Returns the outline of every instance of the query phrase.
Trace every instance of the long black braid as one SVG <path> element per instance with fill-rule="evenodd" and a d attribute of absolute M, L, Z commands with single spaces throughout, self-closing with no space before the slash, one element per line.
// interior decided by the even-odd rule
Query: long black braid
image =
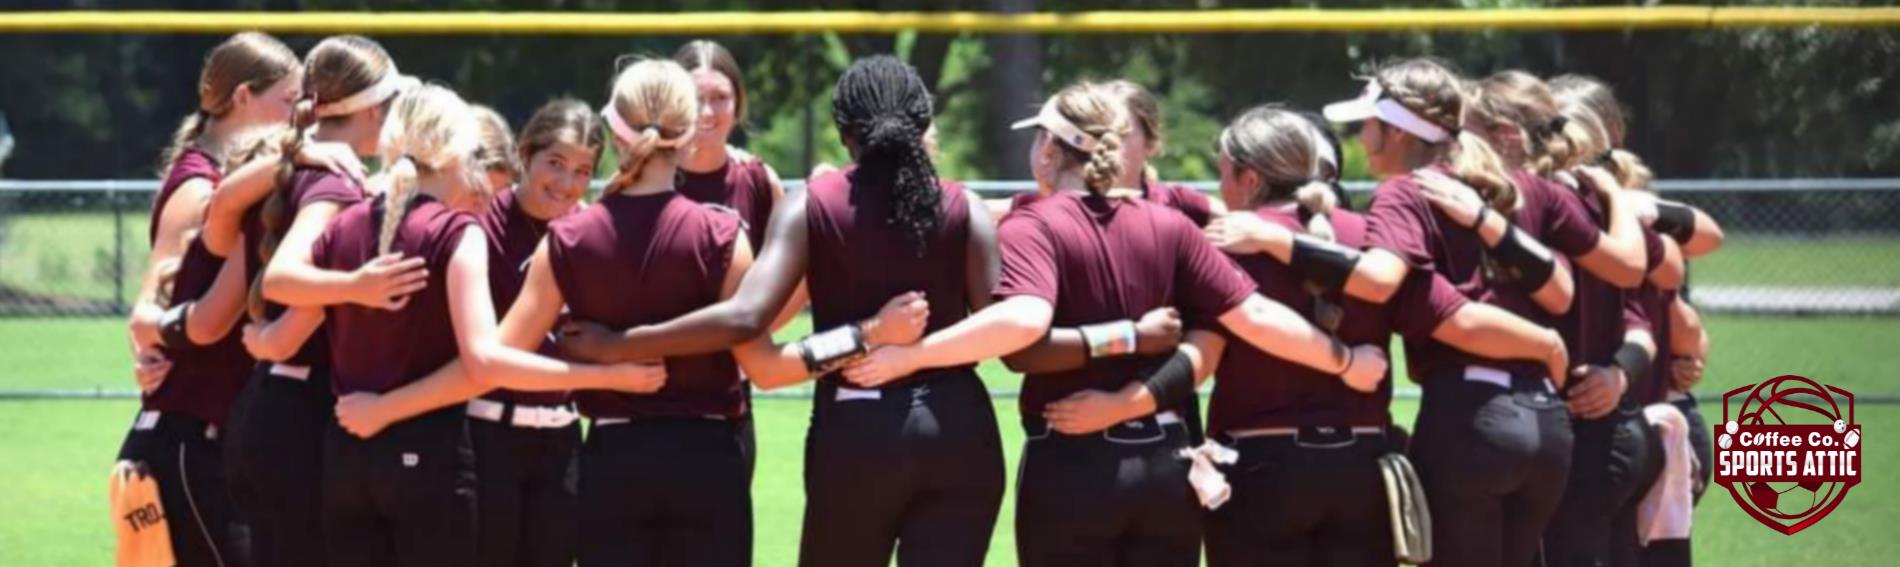
<path fill-rule="evenodd" d="M 941 222 L 939 209 L 941 202 L 937 174 L 922 141 L 932 119 L 933 103 L 928 89 L 912 67 L 887 54 L 856 61 L 837 81 L 833 101 L 833 117 L 841 137 L 852 142 L 858 151 L 856 175 L 876 186 L 889 187 L 892 204 L 890 222 L 904 229 L 921 256 L 926 252 L 928 240 Z"/>

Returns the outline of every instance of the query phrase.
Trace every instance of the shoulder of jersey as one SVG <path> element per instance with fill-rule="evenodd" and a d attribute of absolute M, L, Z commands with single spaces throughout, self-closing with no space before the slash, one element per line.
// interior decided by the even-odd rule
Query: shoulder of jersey
<path fill-rule="evenodd" d="M 718 215 L 726 216 L 737 223 L 741 233 L 750 231 L 750 224 L 738 210 L 723 204 L 715 203 L 698 203 L 701 207 Z"/>
<path fill-rule="evenodd" d="M 748 166 L 760 163 L 762 163 L 762 159 L 746 150 L 737 146 L 727 145 L 727 151 L 731 160 L 735 163 Z"/>

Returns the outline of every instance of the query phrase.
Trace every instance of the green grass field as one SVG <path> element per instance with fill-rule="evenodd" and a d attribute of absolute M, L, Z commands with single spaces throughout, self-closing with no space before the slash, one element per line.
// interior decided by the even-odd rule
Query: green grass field
<path fill-rule="evenodd" d="M 110 563 L 113 542 L 106 515 L 104 476 L 136 405 L 129 400 L 0 401 L 0 481 L 13 488 L 0 504 L 8 513 L 0 523 L 0 566 L 93 565 Z M 1900 552 L 1900 541 L 1889 536 L 1900 515 L 1893 506 L 1900 501 L 1900 451 L 1880 448 L 1881 431 L 1900 431 L 1900 405 L 1862 404 L 1857 414 L 1877 448 L 1864 454 L 1865 481 L 1830 519 L 1795 536 L 1783 536 L 1753 522 L 1722 492 L 1712 493 L 1698 510 L 1696 554 L 1702 565 L 1783 565 L 1806 558 L 1826 557 L 1841 565 L 1885 565 Z M 1900 380 L 1887 371 L 1900 361 L 1900 320 L 1851 318 L 1810 319 L 1715 316 L 1710 319 L 1717 350 L 1703 395 L 1705 413 L 1719 418 L 1719 402 L 1711 404 L 1720 391 L 1782 373 L 1800 373 L 1862 394 L 1900 394 Z M 121 323 L 95 319 L 0 319 L 0 389 L 130 389 Z M 801 454 L 810 401 L 802 399 L 765 399 L 756 404 L 761 458 L 753 487 L 756 519 L 756 565 L 793 565 L 803 504 Z M 1006 500 L 989 555 L 991 565 L 1013 565 L 1013 493 Z M 997 399 L 1011 475 L 1022 444 L 1014 399 Z M 991 363 L 982 372 L 996 390 L 1014 390 L 1020 379 Z M 1394 405 L 1394 418 L 1409 424 L 1417 403 L 1402 400 Z"/>

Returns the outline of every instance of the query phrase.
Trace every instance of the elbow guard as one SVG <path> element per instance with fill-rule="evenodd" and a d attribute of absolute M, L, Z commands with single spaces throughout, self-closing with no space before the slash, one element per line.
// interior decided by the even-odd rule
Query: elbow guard
<path fill-rule="evenodd" d="M 193 344 L 188 335 L 187 326 L 190 302 L 175 305 L 165 311 L 159 319 L 159 333 L 162 346 L 177 348 L 187 347 Z"/>
<path fill-rule="evenodd" d="M 1177 350 L 1172 356 L 1145 376 L 1144 385 L 1154 397 L 1158 411 L 1185 407 L 1196 396 L 1193 366 L 1188 355 Z"/>
<path fill-rule="evenodd" d="M 862 330 L 855 324 L 849 324 L 806 336 L 797 343 L 797 349 L 808 371 L 815 374 L 829 371 L 847 359 L 867 352 Z"/>
<path fill-rule="evenodd" d="M 1696 216 L 1692 207 L 1679 203 L 1667 201 L 1658 201 L 1657 206 L 1657 217 L 1651 227 L 1659 233 L 1670 236 L 1679 243 L 1687 243 L 1695 232 Z"/>
<path fill-rule="evenodd" d="M 1647 381 L 1652 367 L 1650 354 L 1639 344 L 1632 342 L 1625 342 L 1614 355 L 1615 365 L 1623 370 L 1632 390 L 1634 390 L 1636 384 Z"/>
<path fill-rule="evenodd" d="M 1344 288 L 1362 255 L 1360 251 L 1334 242 L 1297 234 L 1293 241 L 1293 247 L 1289 267 L 1304 278 L 1329 291 L 1338 291 Z"/>
<path fill-rule="evenodd" d="M 1540 289 L 1550 280 L 1555 270 L 1555 259 L 1550 250 L 1529 235 L 1519 230 L 1514 226 L 1508 226 L 1504 236 L 1492 251 L 1503 266 L 1514 275 L 1513 281 L 1522 290 L 1530 292 Z"/>

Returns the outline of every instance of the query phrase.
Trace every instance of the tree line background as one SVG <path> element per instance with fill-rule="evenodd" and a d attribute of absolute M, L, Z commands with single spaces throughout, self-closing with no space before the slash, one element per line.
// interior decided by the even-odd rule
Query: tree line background
<path fill-rule="evenodd" d="M 1759 30 L 1395 33 L 1314 34 L 1310 33 L 1103 35 L 850 35 L 828 34 L 716 37 L 737 55 L 745 71 L 749 108 L 738 143 L 767 158 L 786 177 L 800 177 L 811 163 L 844 159 L 830 120 L 830 86 L 854 57 L 893 52 L 914 64 L 937 95 L 944 175 L 964 179 L 1026 178 L 1027 136 L 1007 131 L 1008 122 L 1032 112 L 1049 92 L 1076 79 L 1124 77 L 1146 85 L 1164 100 L 1169 149 L 1155 164 L 1167 179 L 1214 178 L 1212 139 L 1226 119 L 1255 104 L 1280 101 L 1306 110 L 1359 92 L 1358 74 L 1380 61 L 1419 55 L 1440 56 L 1474 76 L 1514 67 L 1545 76 L 1568 72 L 1594 75 L 1614 86 L 1631 113 L 1630 145 L 1664 178 L 1900 176 L 1900 29 L 1815 28 Z M 197 105 L 195 84 L 204 53 L 224 37 L 196 35 L 0 35 L 0 114 L 11 129 L 16 145 L 0 176 L 15 178 L 132 178 L 153 176 L 156 158 L 180 119 Z M 687 37 L 378 36 L 405 72 L 453 86 L 468 99 L 494 106 L 516 125 L 552 96 L 571 96 L 600 105 L 620 55 L 670 55 Z M 660 11 L 793 10 L 935 11 L 940 10 L 1053 11 L 1316 6 L 1309 2 L 1235 0 L 1090 2 L 1078 0 L 485 0 L 180 0 L 176 1 L 12 0 L 5 9 Z M 1324 1 L 1325 8 L 1623 5 L 1627 2 L 1512 0 L 1417 1 Z M 1884 5 L 1892 2 L 1734 2 L 1734 4 Z M 282 38 L 301 53 L 321 38 L 291 35 Z M 1357 144 L 1348 144 L 1348 160 L 1358 172 Z"/>

